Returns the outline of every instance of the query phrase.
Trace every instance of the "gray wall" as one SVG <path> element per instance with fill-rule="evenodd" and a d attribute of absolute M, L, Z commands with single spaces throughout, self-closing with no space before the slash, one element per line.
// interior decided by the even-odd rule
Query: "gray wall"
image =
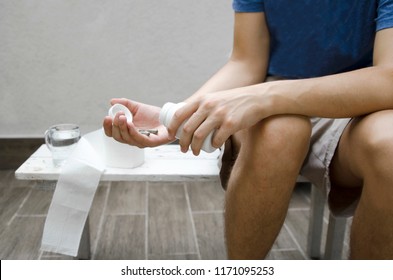
<path fill-rule="evenodd" d="M 84 133 L 100 128 L 102 121 L 109 107 L 109 100 L 113 97 L 125 97 L 160 106 L 168 101 L 181 101 L 191 94 L 225 62 L 231 50 L 232 40 L 233 13 L 230 0 L 0 0 L 0 138 L 23 137 L 41 137 L 46 128 L 55 123 L 78 123 Z"/>

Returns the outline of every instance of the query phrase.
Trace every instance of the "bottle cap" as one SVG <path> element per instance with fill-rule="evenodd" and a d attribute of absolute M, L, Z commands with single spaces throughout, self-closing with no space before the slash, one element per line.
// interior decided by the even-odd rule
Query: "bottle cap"
<path fill-rule="evenodd" d="M 125 115 L 127 119 L 127 122 L 132 122 L 133 118 L 132 114 L 131 113 L 127 107 L 121 104 L 114 104 L 109 110 L 107 114 L 113 118 L 114 118 L 118 112 L 123 112 Z"/>

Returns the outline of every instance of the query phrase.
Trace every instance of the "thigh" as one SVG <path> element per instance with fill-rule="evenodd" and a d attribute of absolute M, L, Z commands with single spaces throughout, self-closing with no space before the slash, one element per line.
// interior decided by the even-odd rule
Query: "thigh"
<path fill-rule="evenodd" d="M 360 175 L 355 171 L 353 162 L 355 157 L 353 154 L 353 148 L 354 142 L 352 136 L 354 129 L 360 120 L 359 118 L 356 118 L 351 120 L 351 121 L 345 129 L 342 135 L 329 167 L 330 169 L 330 174 L 331 188 L 335 189 L 340 188 L 360 188 L 362 185 L 362 179 Z"/>
<path fill-rule="evenodd" d="M 369 170 L 378 160 L 383 158 L 387 153 L 391 152 L 393 137 L 393 110 L 384 110 L 367 115 L 362 117 L 354 118 L 346 128 L 340 140 L 338 147 L 334 156 L 330 167 L 332 184 L 336 187 L 353 188 L 362 187 L 364 178 Z"/>

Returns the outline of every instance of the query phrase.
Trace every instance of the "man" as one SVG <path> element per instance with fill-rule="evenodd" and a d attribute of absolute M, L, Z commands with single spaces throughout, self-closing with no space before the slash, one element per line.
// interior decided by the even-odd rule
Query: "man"
<path fill-rule="evenodd" d="M 211 144 L 218 148 L 226 142 L 224 159 L 235 160 L 228 182 L 224 177 L 232 163 L 223 162 L 222 177 L 223 186 L 227 187 L 226 198 L 225 226 L 228 257 L 235 259 L 253 259 L 264 258 L 271 248 L 283 224 L 293 188 L 299 172 L 328 192 L 333 211 L 344 211 L 351 206 L 356 206 L 351 232 L 350 259 L 393 259 L 393 9 L 393 0 L 311 0 L 303 1 L 277 0 L 234 0 L 235 19 L 233 52 L 227 64 L 186 101 L 187 105 L 179 109 L 167 130 L 158 123 L 159 108 L 123 99 L 114 99 L 111 103 L 121 103 L 128 106 L 134 115 L 134 124 L 128 124 L 121 113 L 113 121 L 106 117 L 104 124 L 106 134 L 121 142 L 142 147 L 161 145 L 173 140 L 176 130 L 187 118 L 179 143 L 184 153 L 190 146 L 194 154 L 198 155 L 204 139 L 212 130 L 216 130 Z M 157 127 L 160 134 L 149 136 L 138 134 L 137 127 Z"/>

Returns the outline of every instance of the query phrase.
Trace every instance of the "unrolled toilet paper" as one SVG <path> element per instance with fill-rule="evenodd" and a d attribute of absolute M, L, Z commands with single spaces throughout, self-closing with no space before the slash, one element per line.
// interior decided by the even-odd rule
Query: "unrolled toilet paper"
<path fill-rule="evenodd" d="M 99 129 L 84 136 L 80 139 L 75 149 L 62 167 L 51 204 L 49 208 L 44 228 L 41 249 L 52 252 L 73 256 L 77 255 L 83 230 L 100 178 L 106 167 L 134 168 L 144 163 L 144 150 L 117 142 L 113 139 L 105 136 L 103 129 Z"/>
<path fill-rule="evenodd" d="M 103 132 L 100 130 L 91 133 L 80 139 L 75 149 L 68 159 L 61 171 L 47 216 L 45 223 L 41 249 L 47 251 L 59 253 L 73 256 L 77 256 L 80 241 L 84 225 L 86 221 L 101 175 L 105 168 L 104 162 L 91 144 L 91 139 L 100 138 Z"/>

